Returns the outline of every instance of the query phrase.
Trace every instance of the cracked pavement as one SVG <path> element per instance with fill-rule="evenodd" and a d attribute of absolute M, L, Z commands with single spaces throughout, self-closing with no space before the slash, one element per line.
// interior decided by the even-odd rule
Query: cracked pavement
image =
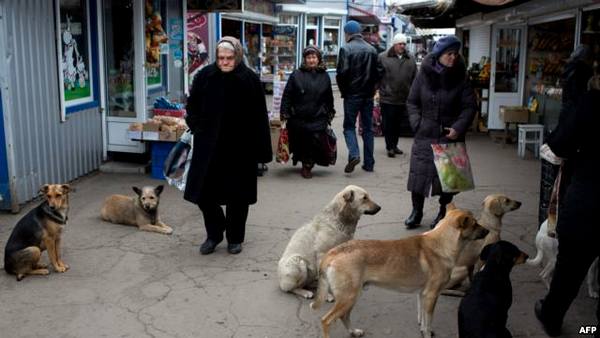
<path fill-rule="evenodd" d="M 250 209 L 243 253 L 236 255 L 227 254 L 225 242 L 221 243 L 214 254 L 201 257 L 197 247 L 206 239 L 200 209 L 182 199 L 182 193 L 171 187 L 166 188 L 161 200 L 161 218 L 175 230 L 171 236 L 139 231 L 135 228 L 103 222 L 98 215 L 104 197 L 116 193 L 132 195 L 131 185 L 156 185 L 162 182 L 145 175 L 95 173 L 74 181 L 69 220 L 63 238 L 63 258 L 72 268 L 64 274 L 52 272 L 47 276 L 30 276 L 18 283 L 13 276 L 0 272 L 0 336 L 5 337 L 254 337 L 321 337 L 320 318 L 331 305 L 324 305 L 320 311 L 311 311 L 306 300 L 278 290 L 276 271 L 277 262 L 294 230 L 310 220 L 336 193 L 349 184 L 361 185 L 383 209 L 378 214 L 361 218 L 355 237 L 361 239 L 389 239 L 405 237 L 427 229 L 406 230 L 402 222 L 411 210 L 410 193 L 406 191 L 409 155 L 404 154 L 392 159 L 386 156 L 383 138 L 375 138 L 375 173 L 366 173 L 358 166 L 353 174 L 343 174 L 347 154 L 342 134 L 341 101 L 336 99 L 338 115 L 334 121 L 334 129 L 338 137 L 338 163 L 332 167 L 315 167 L 312 180 L 301 179 L 298 165 L 271 163 L 265 176 L 259 179 L 259 202 Z M 530 157 L 524 160 L 517 157 L 515 146 L 502 147 L 485 135 L 470 134 L 467 141 L 476 181 L 476 190 L 459 194 L 455 199 L 457 206 L 479 213 L 482 200 L 487 194 L 501 192 L 524 203 L 520 209 L 505 216 L 502 237 L 514 243 L 531 256 L 535 254 L 534 241 L 536 231 L 539 193 L 540 162 Z M 418 337 L 419 333 L 416 318 L 416 296 L 370 287 L 361 296 L 352 313 L 352 324 L 366 331 L 366 337 Z M 513 304 L 509 313 L 508 327 L 514 337 L 546 337 L 533 314 L 534 302 L 547 292 L 538 275 L 540 268 L 519 265 L 512 271 Z M 563 329 L 566 337 L 576 337 L 580 325 L 594 325 L 596 300 L 588 299 L 585 284 L 567 315 Z M 460 298 L 440 296 L 435 310 L 432 327 L 438 338 L 457 336 L 457 310 Z M 19 215 L 0 214 L 0 242 L 3 247 L 14 225 L 37 202 L 28 204 Z M 437 213 L 437 199 L 426 199 L 424 224 L 429 224 Z M 339 320 L 332 326 L 332 337 L 349 337 Z M 400 142 L 401 149 L 408 153 L 413 140 L 404 138 Z M 43 253 L 42 260 L 47 263 L 47 255 Z"/>

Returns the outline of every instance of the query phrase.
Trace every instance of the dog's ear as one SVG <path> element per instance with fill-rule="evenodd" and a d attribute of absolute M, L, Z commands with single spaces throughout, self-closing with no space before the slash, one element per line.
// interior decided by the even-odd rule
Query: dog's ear
<path fill-rule="evenodd" d="M 354 199 L 354 191 L 352 190 L 347 190 L 343 195 L 344 200 L 347 202 L 352 202 Z"/>
<path fill-rule="evenodd" d="M 456 207 L 454 203 L 452 202 L 446 205 L 446 210 L 452 210 L 456 209 Z"/>
<path fill-rule="evenodd" d="M 459 227 L 459 228 L 464 229 L 465 229 L 471 226 L 476 222 L 474 218 L 471 214 L 467 213 L 462 213 L 464 214 L 460 214 L 457 219 Z"/>
<path fill-rule="evenodd" d="M 501 216 L 503 213 L 500 201 L 496 198 L 493 198 L 489 200 L 487 204 L 489 210 L 492 214 L 497 216 Z"/>
<path fill-rule="evenodd" d="M 63 184 L 61 185 L 61 189 L 62 189 L 64 193 L 67 193 L 74 190 L 70 187 L 70 185 L 68 184 Z"/>
<path fill-rule="evenodd" d="M 480 254 L 480 259 L 485 262 L 488 260 L 493 244 L 487 244 L 482 250 Z"/>
<path fill-rule="evenodd" d="M 49 189 L 50 184 L 45 184 L 41 187 L 40 188 L 39 193 L 43 195 L 47 193 Z"/>
<path fill-rule="evenodd" d="M 142 190 L 135 186 L 132 187 L 132 188 L 135 193 L 139 196 L 143 195 L 142 194 Z"/>
<path fill-rule="evenodd" d="M 165 185 L 161 185 L 157 186 L 154 190 L 156 195 L 159 196 L 161 196 L 159 195 L 163 192 L 164 186 Z"/>

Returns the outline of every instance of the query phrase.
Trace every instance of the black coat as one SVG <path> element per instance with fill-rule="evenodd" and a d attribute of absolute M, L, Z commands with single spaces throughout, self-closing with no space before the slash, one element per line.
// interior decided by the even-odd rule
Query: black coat
<path fill-rule="evenodd" d="M 476 110 L 476 102 L 474 92 L 467 79 L 464 61 L 460 57 L 454 67 L 445 69 L 441 74 L 436 71 L 433 57 L 430 53 L 423 61 L 419 72 L 411 87 L 407 103 L 407 110 L 411 127 L 416 132 L 411 152 L 410 168 L 407 189 L 425 196 L 429 196 L 429 191 L 433 195 L 440 195 L 442 191 L 433 160 L 433 153 L 430 144 L 443 143 L 464 142 L 466 132 L 474 117 Z M 443 134 L 443 128 L 451 128 L 455 129 L 460 136 L 455 140 L 449 140 Z"/>
<path fill-rule="evenodd" d="M 243 64 L 238 65 L 232 72 L 222 73 L 215 63 L 205 67 L 195 76 L 187 105 L 187 114 L 186 121 L 193 134 L 193 156 L 187 179 L 184 197 L 188 201 L 198 204 L 202 202 L 215 202 L 219 204 L 240 203 L 254 204 L 257 199 L 257 177 L 256 173 L 257 163 L 266 163 L 272 161 L 272 152 L 270 138 L 270 131 L 264 93 L 260 81 L 255 73 Z"/>
<path fill-rule="evenodd" d="M 375 48 L 366 42 L 360 34 L 355 34 L 349 40 L 345 46 L 339 52 L 336 78 L 339 90 L 343 98 L 354 96 L 366 98 L 371 97 L 375 94 L 375 87 L 379 80 L 377 65 L 378 54 Z"/>
<path fill-rule="evenodd" d="M 325 70 L 321 69 L 314 70 L 298 69 L 291 74 L 286 85 L 282 98 L 281 105 L 281 113 L 282 117 L 289 121 L 287 123 L 288 128 L 296 128 L 308 131 L 321 131 L 326 129 L 330 118 L 335 114 L 331 82 L 329 76 Z"/>

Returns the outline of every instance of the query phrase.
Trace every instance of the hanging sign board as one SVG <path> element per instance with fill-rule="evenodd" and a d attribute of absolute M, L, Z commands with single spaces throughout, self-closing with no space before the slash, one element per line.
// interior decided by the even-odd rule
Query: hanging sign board
<path fill-rule="evenodd" d="M 187 5 L 188 10 L 196 10 L 204 12 L 242 12 L 244 9 L 244 0 L 188 0 Z"/>

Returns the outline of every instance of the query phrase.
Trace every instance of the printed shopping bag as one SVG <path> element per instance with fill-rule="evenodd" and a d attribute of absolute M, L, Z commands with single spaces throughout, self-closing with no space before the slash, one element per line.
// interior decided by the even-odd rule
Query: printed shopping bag
<path fill-rule="evenodd" d="M 331 128 L 327 128 L 327 129 L 323 135 L 323 139 L 321 144 L 323 148 L 325 157 L 329 165 L 335 165 L 337 157 L 337 139 L 335 134 Z"/>
<path fill-rule="evenodd" d="M 466 147 L 464 143 L 460 142 L 459 143 L 439 144 L 431 144 L 434 157 L 434 161 L 443 192 L 460 192 L 474 189 L 474 185 L 472 172 L 469 158 L 466 151 Z"/>
<path fill-rule="evenodd" d="M 289 146 L 288 132 L 287 128 L 283 127 L 281 130 L 279 138 L 277 147 L 276 160 L 279 163 L 287 163 L 289 160 L 290 155 Z"/>
<path fill-rule="evenodd" d="M 188 129 L 180 138 L 180 139 L 170 151 L 163 165 L 163 174 L 169 185 L 173 186 L 184 192 L 187 179 L 187 174 L 191 163 L 193 136 Z"/>

